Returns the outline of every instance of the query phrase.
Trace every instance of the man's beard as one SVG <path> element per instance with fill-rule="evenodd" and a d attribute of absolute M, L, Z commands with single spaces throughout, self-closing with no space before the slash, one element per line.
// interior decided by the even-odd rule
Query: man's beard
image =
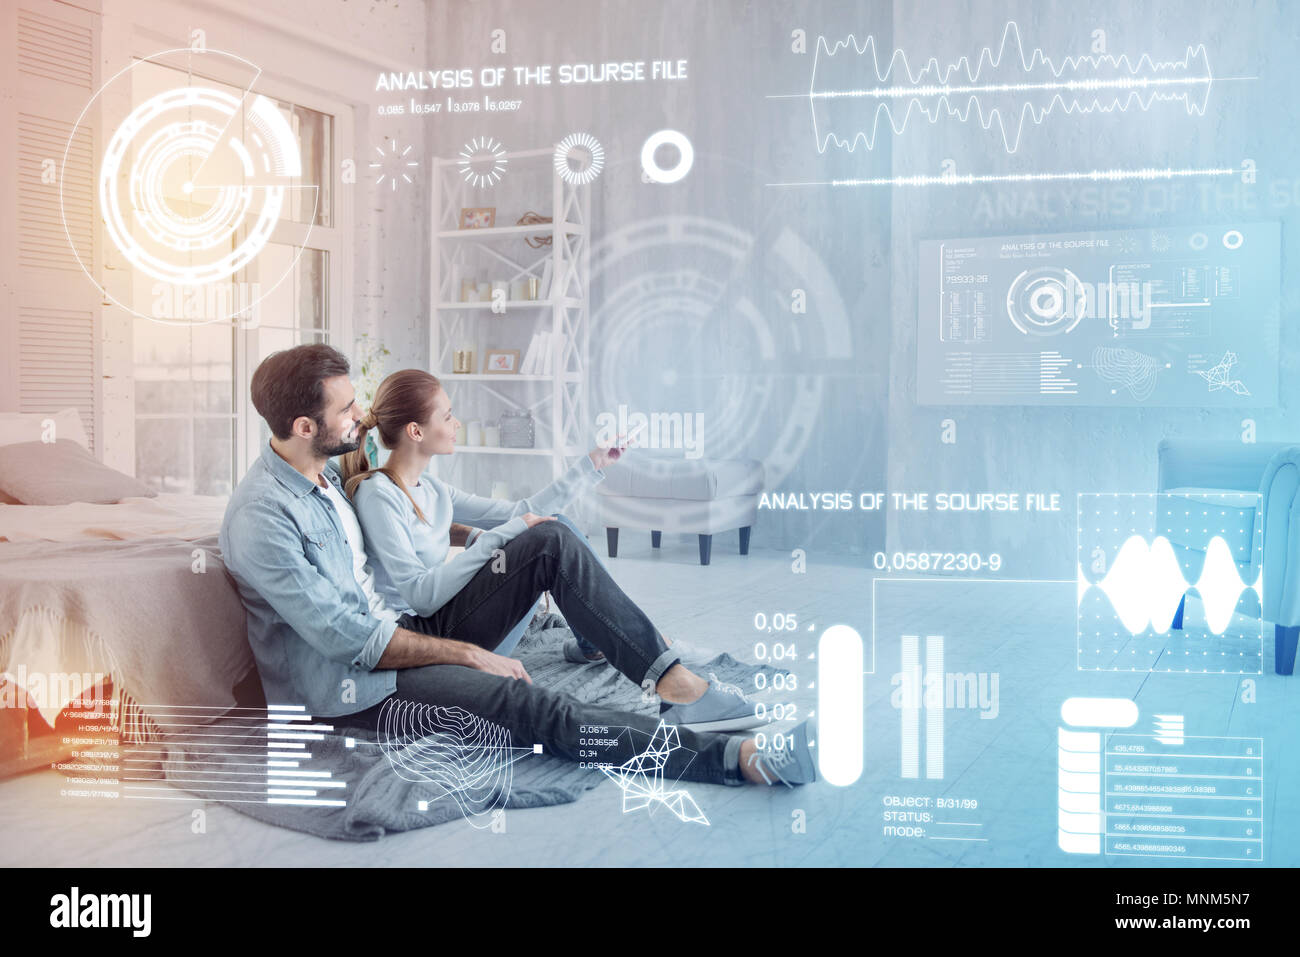
<path fill-rule="evenodd" d="M 355 439 L 347 441 L 340 436 L 326 436 L 324 430 L 324 423 L 317 421 L 319 428 L 312 442 L 312 453 L 318 457 L 327 458 L 357 450 L 360 446 L 360 442 Z"/>

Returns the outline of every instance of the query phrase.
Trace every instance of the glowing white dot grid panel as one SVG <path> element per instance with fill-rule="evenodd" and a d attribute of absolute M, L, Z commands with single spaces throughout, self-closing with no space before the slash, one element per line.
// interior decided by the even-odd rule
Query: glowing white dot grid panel
<path fill-rule="evenodd" d="M 1194 490 L 1186 493 L 1081 493 L 1078 498 L 1077 668 L 1082 671 L 1113 671 L 1212 674 L 1263 674 L 1263 661 L 1261 496 L 1256 493 Z"/>

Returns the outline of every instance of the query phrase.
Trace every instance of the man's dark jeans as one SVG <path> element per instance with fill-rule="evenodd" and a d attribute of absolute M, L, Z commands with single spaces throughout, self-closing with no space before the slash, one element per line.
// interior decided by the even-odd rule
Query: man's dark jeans
<path fill-rule="evenodd" d="M 428 617 L 403 616 L 398 625 L 425 634 L 465 641 L 493 650 L 543 593 L 549 591 L 572 628 L 606 655 L 612 665 L 643 689 L 652 689 L 664 672 L 678 660 L 642 611 L 624 594 L 577 532 L 559 522 L 544 522 L 516 537 L 449 602 Z M 517 748 L 539 743 L 550 753 L 579 761 L 582 737 L 614 738 L 618 744 L 581 759 L 618 765 L 642 751 L 659 724 L 656 718 L 581 703 L 574 698 L 517 680 L 454 665 L 432 665 L 398 670 L 395 698 L 446 707 L 457 706 L 508 729 Z M 682 747 L 672 752 L 663 771 L 667 777 L 726 784 L 743 783 L 738 771 L 740 738 L 678 731 Z M 337 724 L 374 727 L 382 704 L 332 721 Z M 608 733 L 582 731 L 589 726 L 608 728 Z"/>

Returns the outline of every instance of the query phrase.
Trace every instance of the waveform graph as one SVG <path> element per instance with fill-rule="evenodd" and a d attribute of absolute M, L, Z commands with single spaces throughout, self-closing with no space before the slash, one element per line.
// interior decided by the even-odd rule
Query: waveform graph
<path fill-rule="evenodd" d="M 1179 109 L 1192 116 L 1205 115 L 1214 80 L 1205 44 L 1188 45 L 1181 54 L 1163 58 L 1160 53 L 1061 55 L 1027 44 L 1016 21 L 1008 21 L 999 40 L 946 61 L 932 52 L 883 47 L 874 36 L 818 37 L 808 96 L 817 151 L 870 149 L 913 126 L 962 123 L 993 138 L 1010 154 L 1016 153 L 1038 127 L 1057 115 L 1068 123 L 1092 115 L 1103 117 L 1161 109 Z"/>
<path fill-rule="evenodd" d="M 807 92 L 772 94 L 771 99 L 807 101 L 816 153 L 864 154 L 909 135 L 931 139 L 937 130 L 959 130 L 971 147 L 982 141 L 1012 157 L 1022 154 L 1030 144 L 1070 133 L 1090 138 L 1109 130 L 1128 137 L 1143 133 L 1145 114 L 1183 115 L 1197 122 L 1206 115 L 1216 83 L 1254 78 L 1215 75 L 1206 43 L 1196 42 L 1161 50 L 1076 54 L 1034 45 L 1015 21 L 1008 21 L 1000 34 L 973 38 L 963 49 L 899 48 L 866 34 L 824 35 L 817 37 Z M 1142 181 L 1239 175 L 1242 170 L 1227 166 L 1143 166 L 1096 169 L 1065 161 L 1055 169 L 959 171 L 945 163 L 944 172 L 931 168 L 887 176 L 767 184 L 773 186 L 901 187 L 964 186 L 1000 182 Z"/>
<path fill-rule="evenodd" d="M 1260 674 L 1263 662 L 1261 497 L 1257 493 L 1190 490 L 1184 492 L 1080 494 L 1078 502 L 1077 608 L 1077 667 L 1081 670 L 1233 674 Z"/>

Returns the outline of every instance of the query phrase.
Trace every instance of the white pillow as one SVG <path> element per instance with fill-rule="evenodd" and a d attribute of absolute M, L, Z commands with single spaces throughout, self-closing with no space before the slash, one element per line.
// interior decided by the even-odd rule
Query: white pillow
<path fill-rule="evenodd" d="M 46 440 L 43 422 L 53 419 L 54 433 L 49 440 L 65 439 L 76 443 L 89 451 L 89 442 L 80 416 L 76 408 L 67 408 L 55 414 L 29 413 L 0 413 L 0 446 Z"/>

